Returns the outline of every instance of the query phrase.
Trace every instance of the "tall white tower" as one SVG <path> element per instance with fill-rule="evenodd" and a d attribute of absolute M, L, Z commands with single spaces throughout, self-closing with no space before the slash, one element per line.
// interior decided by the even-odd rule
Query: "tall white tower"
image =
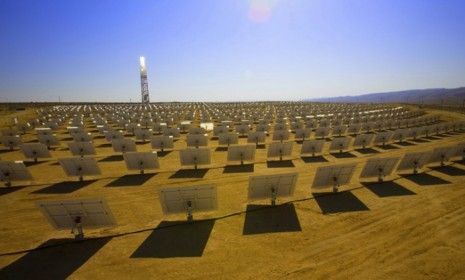
<path fill-rule="evenodd" d="M 150 102 L 149 98 L 148 81 L 147 76 L 147 72 L 145 60 L 145 57 L 141 56 L 140 59 L 140 67 L 141 87 L 141 99 L 142 103 L 148 103 Z"/>

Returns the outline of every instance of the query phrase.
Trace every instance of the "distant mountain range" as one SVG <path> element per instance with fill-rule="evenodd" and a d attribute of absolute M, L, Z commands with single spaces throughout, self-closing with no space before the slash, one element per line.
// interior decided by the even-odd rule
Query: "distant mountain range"
<path fill-rule="evenodd" d="M 462 106 L 465 99 L 465 87 L 461 87 L 459 88 L 449 89 L 443 88 L 419 89 L 400 91 L 376 93 L 365 94 L 356 96 L 347 96 L 307 99 L 304 101 L 330 102 L 341 103 L 404 103 L 427 104 L 437 104 Z"/>

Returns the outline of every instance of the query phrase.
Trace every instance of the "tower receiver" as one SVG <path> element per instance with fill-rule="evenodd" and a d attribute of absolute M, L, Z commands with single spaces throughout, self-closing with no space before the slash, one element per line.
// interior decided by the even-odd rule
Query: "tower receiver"
<path fill-rule="evenodd" d="M 150 102 L 148 85 L 147 70 L 145 57 L 141 56 L 139 60 L 140 64 L 140 69 L 141 89 L 141 101 L 143 104 L 147 104 Z"/>

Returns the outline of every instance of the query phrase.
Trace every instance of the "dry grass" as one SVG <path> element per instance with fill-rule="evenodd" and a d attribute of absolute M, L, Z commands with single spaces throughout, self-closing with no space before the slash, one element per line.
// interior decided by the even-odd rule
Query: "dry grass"
<path fill-rule="evenodd" d="M 3 104 L 1 104 L 0 107 L 0 129 L 9 127 L 13 124 L 12 119 L 17 118 L 19 122 L 26 122 L 30 120 L 32 118 L 36 117 L 36 113 L 32 107 L 25 107 L 25 110 L 21 111 L 17 111 L 15 106 L 11 106 Z"/>

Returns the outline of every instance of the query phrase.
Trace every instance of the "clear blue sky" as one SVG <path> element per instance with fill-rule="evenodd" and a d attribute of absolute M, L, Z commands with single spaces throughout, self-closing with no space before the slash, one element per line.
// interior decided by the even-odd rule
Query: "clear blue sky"
<path fill-rule="evenodd" d="M 195 0 L 112 1 L 58 0 L 0 0 L 0 101 L 57 101 L 60 95 L 63 101 L 119 101 L 140 100 L 139 55 L 147 57 L 149 85 L 152 101 L 299 100 L 305 98 L 359 94 L 374 92 L 435 87 L 456 87 L 465 86 L 465 1 L 393 0 Z"/>

